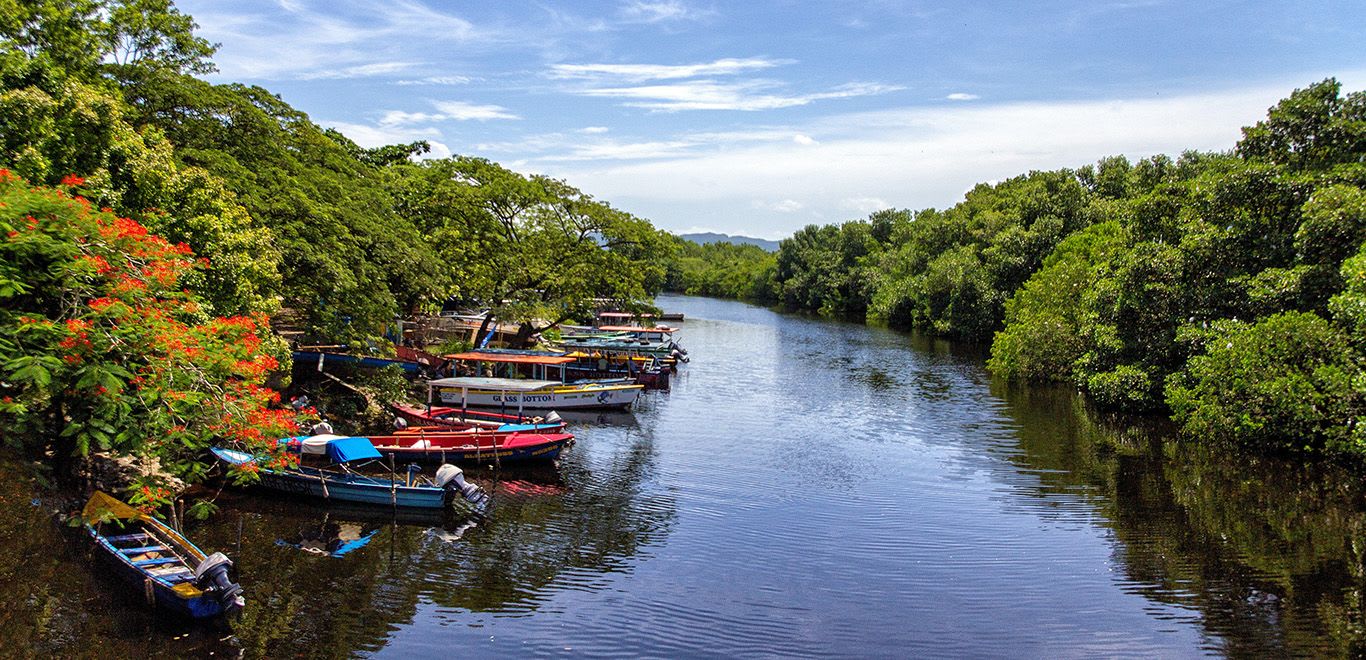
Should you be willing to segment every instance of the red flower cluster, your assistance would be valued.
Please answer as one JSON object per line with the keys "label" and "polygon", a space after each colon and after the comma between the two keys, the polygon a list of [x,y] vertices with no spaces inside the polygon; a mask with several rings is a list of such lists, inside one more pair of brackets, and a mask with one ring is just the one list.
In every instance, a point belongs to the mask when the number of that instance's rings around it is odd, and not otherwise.
{"label": "red flower cluster", "polygon": [[[28,188],[0,169],[0,204],[10,203],[27,225],[26,231],[42,230],[42,235],[74,255],[74,268],[48,280],[52,299],[85,301],[54,319],[27,316],[18,318],[29,351],[51,354],[74,368],[54,369],[52,384],[16,394],[14,399],[40,401],[54,392],[71,392],[66,413],[74,421],[103,419],[128,431],[115,439],[85,437],[84,443],[115,443],[117,451],[150,451],[183,465],[202,458],[204,446],[228,440],[263,455],[278,455],[277,438],[299,433],[294,411],[279,408],[280,393],[263,385],[270,373],[280,367],[278,359],[264,352],[270,321],[263,315],[202,319],[200,302],[181,282],[194,268],[209,267],[187,244],[169,242],[136,221],[94,209],[60,190]],[[169,495],[153,488],[134,494],[135,505],[164,504]],[[73,187],[85,183],[78,177],[69,177],[62,182]]]}
{"label": "red flower cluster", "polygon": [[77,262],[91,266],[95,270],[97,274],[107,274],[115,270],[109,264],[104,257],[96,255],[84,255],[77,258]]}

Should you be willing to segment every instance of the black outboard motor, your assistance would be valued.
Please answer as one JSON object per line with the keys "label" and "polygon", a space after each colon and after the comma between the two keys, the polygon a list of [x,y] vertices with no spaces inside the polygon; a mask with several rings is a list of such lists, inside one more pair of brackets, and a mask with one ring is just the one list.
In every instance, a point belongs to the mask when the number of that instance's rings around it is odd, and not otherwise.
{"label": "black outboard motor", "polygon": [[465,481],[462,470],[458,467],[450,464],[443,464],[436,470],[436,486],[446,489],[448,502],[456,496],[460,496],[476,508],[482,508],[487,502],[490,497],[478,486]]}
{"label": "black outboard motor", "polygon": [[199,564],[195,571],[195,585],[218,601],[222,607],[225,615],[230,616],[238,614],[245,606],[242,587],[229,579],[228,570],[233,564],[229,558],[220,552],[215,552]]}

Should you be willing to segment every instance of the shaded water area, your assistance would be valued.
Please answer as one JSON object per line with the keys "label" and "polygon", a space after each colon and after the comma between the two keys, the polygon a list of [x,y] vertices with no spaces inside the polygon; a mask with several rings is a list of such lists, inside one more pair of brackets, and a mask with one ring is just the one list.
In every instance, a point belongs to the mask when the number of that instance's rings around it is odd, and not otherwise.
{"label": "shaded water area", "polygon": [[[1160,421],[1098,416],[1067,389],[1009,388],[990,381],[979,353],[886,330],[782,315],[740,303],[669,296],[660,305],[688,314],[681,338],[693,357],[668,392],[649,392],[633,413],[566,415],[579,439],[557,471],[474,473],[475,480],[496,493],[489,519],[403,517],[225,492],[220,514],[187,530],[203,547],[229,552],[249,597],[247,613],[232,631],[159,620],[87,566],[84,546],[67,538],[9,477],[0,498],[0,643],[8,656],[222,655],[424,657],[602,655],[1018,656],[1360,655],[1366,633],[1366,491],[1357,475],[1339,468],[1244,456],[1176,443]],[[329,525],[370,542],[338,559],[280,543]]]}

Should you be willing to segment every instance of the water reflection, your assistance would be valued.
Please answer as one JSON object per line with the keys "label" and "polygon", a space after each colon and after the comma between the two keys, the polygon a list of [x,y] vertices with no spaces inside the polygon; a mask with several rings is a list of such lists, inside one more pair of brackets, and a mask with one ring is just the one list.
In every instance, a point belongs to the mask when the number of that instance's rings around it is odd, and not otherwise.
{"label": "water reflection", "polygon": [[1364,651],[1366,572],[1363,567],[1366,496],[1358,472],[1334,465],[1311,465],[1285,458],[1247,455],[1231,448],[1177,441],[1161,420],[1108,417],[1091,410],[1075,393],[1061,389],[996,387],[1019,425],[1020,451],[1007,457],[1030,480],[1008,479],[1021,495],[1032,495],[1052,509],[1081,506],[1100,515],[1099,523],[1114,531],[1126,589],[1150,599],[1188,609],[1206,634],[1206,649],[1236,656],[1361,655]]}
{"label": "water reflection", "polygon": [[[27,488],[9,481],[0,526],[0,577],[12,596],[0,600],[0,634],[10,654],[68,656],[94,650],[88,642],[100,638],[97,656],[181,655],[341,657],[382,648],[395,627],[411,622],[421,603],[434,603],[449,612],[481,612],[526,617],[556,591],[592,589],[603,583],[600,575],[630,570],[631,559],[643,546],[663,540],[675,515],[672,497],[643,489],[655,466],[652,436],[619,417],[608,416],[580,423],[580,446],[567,454],[561,468],[480,471],[470,476],[493,493],[494,505],[482,519],[442,514],[283,501],[268,496],[226,491],[220,499],[221,512],[207,523],[192,524],[187,531],[202,547],[225,551],[233,558],[251,604],[230,632],[165,620],[130,597],[121,597],[122,584],[104,580],[88,568],[79,538],[65,538],[44,508],[15,506]],[[107,601],[112,607],[92,607],[92,603]]]}

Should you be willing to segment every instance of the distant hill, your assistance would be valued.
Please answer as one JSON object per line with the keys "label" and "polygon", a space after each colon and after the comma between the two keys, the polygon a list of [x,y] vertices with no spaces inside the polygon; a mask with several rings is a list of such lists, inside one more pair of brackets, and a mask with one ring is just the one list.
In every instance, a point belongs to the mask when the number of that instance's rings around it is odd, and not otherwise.
{"label": "distant hill", "polygon": [[690,234],[680,234],[681,238],[700,244],[719,242],[727,242],[735,244],[749,244],[758,246],[769,252],[776,252],[779,248],[779,242],[743,236],[734,236],[717,233],[694,233]]}

